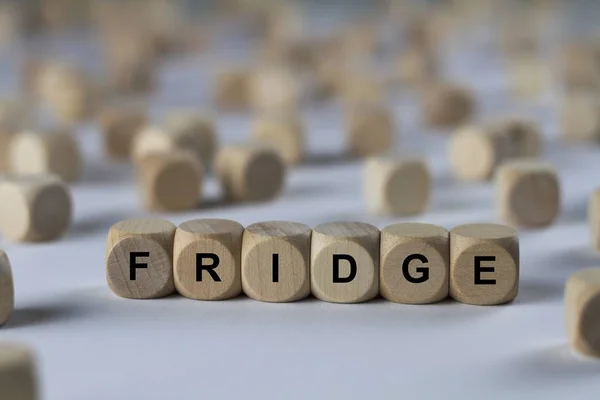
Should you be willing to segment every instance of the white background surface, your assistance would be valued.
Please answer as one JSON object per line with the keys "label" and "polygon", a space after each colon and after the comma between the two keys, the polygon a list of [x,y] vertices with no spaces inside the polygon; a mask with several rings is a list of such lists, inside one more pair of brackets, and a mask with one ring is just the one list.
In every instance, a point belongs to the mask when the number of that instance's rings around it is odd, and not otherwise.
{"label": "white background surface", "polygon": [[[0,339],[25,342],[37,349],[44,400],[193,399],[300,399],[499,398],[596,399],[600,390],[600,362],[579,357],[570,351],[564,329],[562,293],[567,276],[580,268],[598,265],[600,257],[590,250],[585,214],[588,195],[598,184],[599,150],[591,146],[565,147],[556,141],[556,97],[551,90],[535,105],[510,98],[501,63],[495,55],[481,57],[472,50],[487,45],[484,38],[446,60],[449,77],[478,87],[480,118],[501,113],[528,115],[542,123],[547,142],[545,157],[559,167],[563,194],[562,214],[552,228],[521,232],[521,292],[514,303],[498,307],[478,307],[449,302],[425,306],[400,305],[379,300],[357,305],[329,304],[312,299],[292,304],[264,304],[243,297],[223,302],[200,302],[178,297],[144,301],[122,300],[111,293],[104,278],[105,239],[110,225],[122,219],[147,215],[141,208],[129,165],[108,164],[101,156],[98,132],[92,127],[83,127],[78,135],[87,156],[84,178],[73,187],[75,214],[73,227],[64,239],[55,243],[27,245],[0,241],[12,261],[16,288],[16,311],[10,323],[0,331]],[[193,212],[159,215],[177,223],[193,218],[214,217],[233,219],[245,224],[266,220],[293,220],[314,226],[327,221],[354,220],[369,222],[381,227],[402,220],[435,223],[449,228],[467,222],[496,221],[493,184],[464,184],[454,181],[447,167],[445,135],[423,131],[414,96],[396,93],[390,97],[399,125],[399,148],[427,155],[435,178],[431,207],[424,215],[407,219],[389,219],[367,215],[361,192],[362,165],[345,161],[335,155],[343,149],[342,120],[337,108],[310,106],[306,114],[312,162],[291,171],[285,191],[277,202],[223,207],[213,200],[219,191],[211,177],[206,184],[208,205]],[[169,61],[161,71],[165,88],[153,101],[156,118],[173,105],[209,107],[209,76],[203,73],[210,61],[205,57]],[[249,116],[224,116],[218,121],[223,143],[247,137]],[[11,73],[19,54],[5,53],[5,75]],[[48,45],[46,51],[67,53],[62,41]],[[8,81],[5,90],[10,91],[15,81]]]}

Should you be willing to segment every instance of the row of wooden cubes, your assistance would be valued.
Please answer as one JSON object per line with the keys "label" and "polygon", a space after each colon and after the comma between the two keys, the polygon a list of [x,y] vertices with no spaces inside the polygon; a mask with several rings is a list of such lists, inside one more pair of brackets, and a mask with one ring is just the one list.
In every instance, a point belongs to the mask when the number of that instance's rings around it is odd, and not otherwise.
{"label": "row of wooden cubes", "polygon": [[510,227],[494,224],[470,224],[458,226],[450,231],[438,226],[421,223],[397,223],[380,230],[370,224],[359,222],[336,222],[321,224],[313,229],[301,223],[278,221],[255,223],[245,228],[237,222],[223,219],[201,219],[185,222],[178,227],[167,221],[156,219],[138,219],[119,222],[110,229],[107,242],[106,273],[108,283],[113,292],[122,297],[137,299],[159,298],[177,292],[188,298],[203,300],[224,300],[244,293],[254,299],[267,302],[287,302],[299,300],[312,294],[320,300],[338,303],[355,303],[367,301],[379,295],[393,302],[411,304],[424,304],[438,302],[450,296],[460,302],[479,305],[492,305],[510,302],[517,296],[519,275],[519,245],[516,231]]}

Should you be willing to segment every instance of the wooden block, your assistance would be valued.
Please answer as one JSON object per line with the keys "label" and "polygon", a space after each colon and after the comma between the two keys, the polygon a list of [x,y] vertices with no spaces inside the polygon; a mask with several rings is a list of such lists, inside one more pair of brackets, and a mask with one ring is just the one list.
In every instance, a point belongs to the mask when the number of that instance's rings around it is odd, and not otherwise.
{"label": "wooden block", "polygon": [[165,130],[176,144],[180,148],[189,150],[194,152],[202,163],[208,167],[212,164],[218,143],[218,138],[215,124],[212,119],[206,114],[193,110],[178,110],[168,114],[165,119]]}
{"label": "wooden block", "polygon": [[253,138],[273,147],[280,155],[286,164],[291,165],[297,165],[303,160],[305,149],[304,127],[299,116],[295,114],[287,115],[276,114],[278,115],[268,115],[263,117],[256,121],[252,130]]}
{"label": "wooden block", "polygon": [[385,87],[382,79],[372,73],[349,71],[344,72],[336,71],[342,80],[340,88],[340,94],[344,103],[354,111],[355,106],[361,107],[366,103],[384,103],[386,99]]}
{"label": "wooden block", "polygon": [[38,72],[37,92],[44,103],[52,112],[64,122],[71,123],[75,123],[80,122],[89,117],[94,110],[98,100],[96,90],[90,79],[83,70],[73,65],[57,62],[49,62],[42,65]]}
{"label": "wooden block", "polygon": [[375,227],[369,224],[358,222],[336,222],[322,224],[313,229],[311,244],[311,289],[314,296],[323,301],[339,303],[357,303],[370,300],[377,296],[379,291],[379,259],[380,231]]}
{"label": "wooden block", "polygon": [[265,201],[273,199],[282,191],[284,185],[286,173],[286,166],[280,155],[270,147],[259,144],[238,144],[224,147],[220,149],[216,156],[214,169],[226,198],[233,201]]}
{"label": "wooden block", "polygon": [[65,181],[70,182],[76,181],[80,177],[82,170],[82,164],[80,148],[70,132],[63,130],[51,130],[43,133],[24,131],[15,135],[10,144],[8,163],[12,172],[18,174],[41,174],[48,173],[55,174]]}
{"label": "wooden block", "polygon": [[189,210],[200,205],[203,177],[203,166],[193,153],[185,151],[175,151],[170,152],[151,154],[138,161],[137,166],[137,175],[144,206],[147,210],[162,211],[176,211]]}
{"label": "wooden block", "polygon": [[437,302],[448,297],[449,289],[449,233],[446,229],[434,225],[419,223],[399,223],[385,227],[381,232],[380,260],[380,293],[386,299],[396,303],[413,304],[427,304]]}
{"label": "wooden block", "polygon": [[119,106],[107,108],[100,115],[100,125],[102,132],[105,153],[109,156],[116,159],[128,159],[131,155],[133,142],[135,137],[147,123],[148,119],[145,107],[140,105],[126,104],[120,104]]}
{"label": "wooden block", "polygon": [[438,62],[433,54],[420,48],[414,47],[408,49],[400,54],[397,64],[397,71],[399,83],[414,88],[422,88],[438,80],[439,72],[439,67]]}
{"label": "wooden block", "polygon": [[588,208],[588,222],[592,247],[600,252],[600,188],[596,188],[591,194],[589,199]]}
{"label": "wooden block", "polygon": [[564,48],[559,60],[559,64],[561,69],[562,81],[567,91],[591,91],[595,92],[600,89],[600,68],[598,67],[597,54],[596,50],[588,43],[574,43]]}
{"label": "wooden block", "polygon": [[543,143],[542,136],[539,125],[535,122],[527,119],[519,118],[506,118],[491,123],[489,129],[493,130],[499,135],[506,137],[505,151],[507,157],[522,158],[536,158],[541,155],[543,148]]}
{"label": "wooden block", "polygon": [[468,224],[455,227],[450,233],[450,296],[456,300],[466,304],[483,305],[495,305],[510,302],[517,296],[519,283],[519,246],[517,232],[512,228],[502,225],[486,224]]}
{"label": "wooden block", "polygon": [[491,179],[498,166],[504,161],[513,155],[510,144],[509,138],[500,131],[486,126],[480,126],[470,125],[458,129],[452,136],[450,141],[449,150],[450,165],[455,176],[460,179],[466,181],[483,181]]}
{"label": "wooden block", "polygon": [[551,72],[547,64],[547,60],[543,59],[538,56],[524,55],[511,60],[509,75],[513,92],[517,96],[526,99],[535,99],[539,97],[551,86],[552,80]]}
{"label": "wooden block", "polygon": [[593,95],[585,93],[573,93],[567,95],[563,100],[562,107],[560,113],[560,130],[561,138],[570,142],[596,142],[600,141],[600,101],[597,95]]}
{"label": "wooden block", "polygon": [[177,291],[185,297],[200,300],[222,300],[236,297],[242,292],[241,271],[241,252],[242,238],[244,227],[237,222],[220,219],[198,219],[183,223],[178,227],[175,235],[174,252],[174,280]]}
{"label": "wooden block", "polygon": [[0,204],[5,204],[0,210],[0,230],[5,237],[14,241],[41,242],[55,240],[62,236],[71,224],[72,216],[72,201],[70,192],[66,184],[55,175],[42,174],[36,175],[8,176],[0,180]]}
{"label": "wooden block", "polygon": [[421,158],[408,156],[379,156],[366,159],[364,166],[363,190],[368,210],[375,214],[386,214],[400,216],[417,214],[423,212],[429,204],[431,185],[430,173],[425,160]]}
{"label": "wooden block", "polygon": [[380,154],[394,147],[396,140],[396,125],[392,113],[383,105],[376,103],[370,103],[357,105],[348,110],[347,129],[347,144],[348,150],[354,157],[363,157]]}
{"label": "wooden block", "polygon": [[588,268],[577,271],[570,276],[566,283],[565,290],[565,320],[567,335],[571,346],[577,351],[587,356],[596,357],[600,357],[600,330],[597,323],[597,318],[600,306],[600,268]]}
{"label": "wooden block", "polygon": [[39,399],[39,386],[37,381],[36,361],[33,352],[25,345],[14,343],[5,342],[0,344],[0,388],[2,388],[2,398],[8,400],[35,400]]}
{"label": "wooden block", "polygon": [[242,69],[230,70],[219,71],[215,81],[215,103],[221,110],[230,111],[237,111],[249,109],[251,103],[250,88],[251,74],[249,70]]}
{"label": "wooden block", "polygon": [[106,265],[106,277],[109,286],[114,293],[121,297],[135,299],[146,299],[163,297],[172,294],[175,290],[173,272],[173,246],[176,230],[176,226],[167,221],[156,219],[133,219],[119,222],[110,228],[107,240]]}
{"label": "wooden block", "polygon": [[14,287],[11,264],[7,255],[4,251],[0,250],[0,327],[4,325],[10,318],[14,310]]}
{"label": "wooden block", "polygon": [[245,294],[256,300],[267,302],[290,302],[302,299],[308,296],[311,291],[310,276],[310,262],[311,228],[303,224],[283,221],[271,221],[252,224],[247,227],[243,235],[242,250],[242,285]]}
{"label": "wooden block", "polygon": [[514,160],[503,164],[496,173],[497,206],[501,220],[510,225],[527,228],[542,227],[550,225],[558,216],[560,209],[560,187],[556,170],[553,166],[545,162],[524,160]]}
{"label": "wooden block", "polygon": [[302,101],[302,94],[298,74],[296,74],[289,68],[281,66],[263,66],[256,69],[252,75],[250,82],[250,94],[253,107],[256,111],[264,113],[289,113],[294,112],[299,109]]}
{"label": "wooden block", "polygon": [[424,91],[422,108],[426,124],[431,127],[444,129],[457,127],[469,121],[475,112],[475,101],[473,93],[467,88],[452,84],[441,83],[432,85]]}

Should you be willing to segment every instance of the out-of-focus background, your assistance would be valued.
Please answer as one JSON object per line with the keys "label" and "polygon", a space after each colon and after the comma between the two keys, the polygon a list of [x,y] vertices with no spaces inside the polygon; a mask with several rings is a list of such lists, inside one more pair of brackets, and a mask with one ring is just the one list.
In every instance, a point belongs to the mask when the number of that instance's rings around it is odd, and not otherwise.
{"label": "out-of-focus background", "polygon": [[[15,162],[9,144],[25,131],[43,135],[59,129],[71,136],[81,153],[80,172],[69,184],[74,208],[71,224],[62,239],[47,243],[20,243],[2,238],[0,243],[12,259],[17,309],[0,338],[27,343],[36,350],[44,400],[245,398],[326,399],[383,398],[594,398],[600,389],[600,365],[571,353],[564,330],[563,291],[566,278],[577,269],[598,265],[600,257],[591,249],[586,211],[590,194],[599,184],[595,171],[600,167],[600,31],[597,25],[600,8],[596,1],[540,0],[536,1],[448,0],[431,1],[137,0],[17,0],[0,2],[0,168],[6,173],[38,163],[34,152]],[[109,226],[125,218],[162,217],[177,224],[193,218],[228,218],[246,225],[264,220],[291,220],[314,226],[327,221],[364,221],[381,228],[397,221],[420,221],[451,227],[468,222],[498,222],[495,186],[490,176],[465,181],[448,157],[453,136],[466,124],[480,126],[501,118],[517,118],[533,123],[542,144],[536,156],[556,167],[561,186],[561,207],[554,223],[543,229],[521,229],[521,291],[514,303],[502,307],[482,308],[450,302],[415,307],[377,300],[359,305],[335,305],[311,299],[292,304],[265,304],[244,297],[222,302],[203,302],[177,297],[146,301],[120,299],[106,285],[104,256]],[[298,118],[304,130],[299,160],[285,161],[286,178],[276,196],[260,202],[226,202],[220,180],[207,160],[199,203],[182,211],[149,208],[135,158],[136,136],[148,126],[163,129],[170,114],[182,110],[196,112],[211,123],[216,149],[252,139],[256,122],[276,114]],[[391,150],[424,158],[432,178],[426,207],[417,213],[390,215],[371,212],[365,200],[363,159]],[[378,138],[377,118],[371,120],[355,144],[348,121],[365,103],[387,112],[393,123],[393,136],[372,149],[368,140]]]}

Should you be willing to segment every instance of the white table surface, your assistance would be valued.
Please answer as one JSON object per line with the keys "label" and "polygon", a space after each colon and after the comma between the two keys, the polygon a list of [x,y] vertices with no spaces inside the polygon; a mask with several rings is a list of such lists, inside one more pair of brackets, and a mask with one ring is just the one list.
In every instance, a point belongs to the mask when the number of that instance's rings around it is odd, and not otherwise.
{"label": "white table surface", "polygon": [[[562,212],[555,224],[547,229],[520,232],[521,276],[519,297],[511,304],[497,307],[479,307],[450,302],[423,306],[401,305],[379,300],[357,305],[330,304],[312,299],[292,304],[265,304],[244,297],[222,302],[198,302],[180,297],[143,301],[121,299],[109,292],[104,273],[105,238],[110,225],[123,219],[150,215],[141,209],[130,166],[109,163],[101,156],[99,134],[92,126],[81,127],[78,137],[87,156],[83,180],[73,186],[75,210],[73,227],[62,241],[43,244],[16,244],[0,239],[12,262],[16,289],[16,311],[10,322],[0,330],[0,339],[28,343],[37,350],[44,400],[189,399],[394,399],[405,398],[482,399],[505,398],[596,399],[600,390],[600,362],[578,356],[569,350],[564,327],[563,293],[566,277],[580,268],[598,266],[600,257],[590,249],[585,208],[590,191],[600,184],[595,171],[600,167],[600,150],[593,146],[564,146],[557,141],[557,98],[551,90],[536,103],[513,99],[505,88],[505,76],[497,58],[474,57],[473,47],[447,59],[447,73],[452,79],[478,86],[481,119],[499,113],[528,115],[542,123],[547,142],[544,156],[560,169],[563,199]],[[219,190],[211,177],[206,184],[207,206],[191,212],[153,215],[179,223],[192,218],[229,218],[245,224],[266,220],[293,220],[314,226],[326,221],[355,220],[373,223],[380,228],[397,221],[422,221],[449,227],[468,222],[496,221],[493,183],[465,184],[455,181],[448,170],[445,134],[427,132],[420,125],[418,107],[411,95],[397,94],[389,99],[397,113],[399,148],[427,155],[435,178],[431,207],[422,216],[400,219],[368,216],[362,195],[362,164],[342,160],[342,120],[336,106],[309,106],[307,113],[310,162],[291,171],[283,195],[272,203],[226,206],[214,201]],[[161,71],[166,89],[152,100],[156,116],[173,105],[209,108],[209,77],[202,72],[212,61],[205,56],[168,61]],[[218,121],[223,144],[247,137],[250,117],[224,115]],[[4,74],[9,77],[20,54],[5,50]],[[5,80],[4,91],[14,90],[14,80]],[[62,41],[46,48],[47,53],[61,47]]]}

